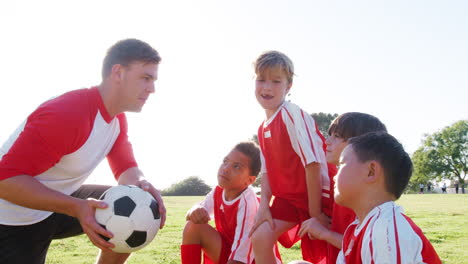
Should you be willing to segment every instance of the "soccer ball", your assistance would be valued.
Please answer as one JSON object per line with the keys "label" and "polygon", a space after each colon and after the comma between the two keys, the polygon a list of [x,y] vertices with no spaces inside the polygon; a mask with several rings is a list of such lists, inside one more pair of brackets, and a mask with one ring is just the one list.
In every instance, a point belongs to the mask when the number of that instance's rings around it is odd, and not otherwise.
{"label": "soccer ball", "polygon": [[102,236],[101,237],[115,245],[112,250],[119,253],[129,253],[140,249],[144,247],[152,241],[158,232],[160,225],[160,220],[159,207],[157,201],[153,198],[151,194],[135,186],[123,185],[118,185],[107,190],[100,198],[109,205],[104,209],[96,209],[95,218],[100,225],[114,234],[113,238],[109,238]]}

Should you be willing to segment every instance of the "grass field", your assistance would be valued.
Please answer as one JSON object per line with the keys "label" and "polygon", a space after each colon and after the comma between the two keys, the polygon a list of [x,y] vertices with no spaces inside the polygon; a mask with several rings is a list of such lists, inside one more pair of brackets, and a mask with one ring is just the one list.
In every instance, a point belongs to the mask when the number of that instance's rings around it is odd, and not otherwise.
{"label": "grass field", "polygon": [[[404,207],[405,211],[424,232],[435,248],[444,263],[468,264],[468,195],[442,194],[411,194],[402,196],[398,203]],[[171,264],[180,263],[179,252],[179,247],[181,239],[181,233],[185,223],[184,219],[186,211],[195,203],[199,201],[204,197],[164,197],[165,203],[168,210],[168,220],[164,229],[159,232],[156,238],[150,245],[136,253],[129,259],[128,263],[149,264],[161,263]],[[82,235],[74,238],[53,241],[47,259],[47,263],[65,263],[69,264],[88,263],[93,263],[98,251],[88,240],[86,236]],[[292,249],[281,249],[282,257],[285,263],[301,257],[299,246],[295,245]]]}

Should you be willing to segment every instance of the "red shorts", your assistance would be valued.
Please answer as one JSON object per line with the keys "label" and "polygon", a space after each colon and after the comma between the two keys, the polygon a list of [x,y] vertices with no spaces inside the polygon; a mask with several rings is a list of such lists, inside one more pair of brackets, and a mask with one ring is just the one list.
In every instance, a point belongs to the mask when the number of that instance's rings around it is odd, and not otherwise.
{"label": "red shorts", "polygon": [[[292,247],[295,243],[301,239],[297,234],[302,222],[310,218],[308,211],[296,207],[287,200],[282,198],[275,197],[274,201],[270,208],[272,218],[275,219],[296,223],[294,227],[282,234],[278,239],[278,241],[283,247],[288,248]],[[315,263],[325,263],[328,251],[326,242],[319,240],[310,240],[307,236],[303,236],[301,243],[301,247],[303,259]],[[322,197],[322,210],[325,214],[330,215],[329,199]]]}

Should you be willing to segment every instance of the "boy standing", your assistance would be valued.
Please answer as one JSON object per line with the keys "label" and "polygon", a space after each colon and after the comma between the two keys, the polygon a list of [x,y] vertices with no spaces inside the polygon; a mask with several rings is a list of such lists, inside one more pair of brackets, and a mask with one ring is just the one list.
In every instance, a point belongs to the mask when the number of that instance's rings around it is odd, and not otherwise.
{"label": "boy standing", "polygon": [[[218,171],[218,186],[213,189],[200,204],[194,206],[187,214],[187,222],[183,232],[183,238],[181,248],[181,256],[182,264],[201,264],[201,250],[203,249],[206,257],[213,262],[223,264],[246,263],[250,264],[254,261],[251,242],[247,235],[252,227],[254,218],[258,208],[258,200],[253,189],[249,185],[254,182],[260,170],[261,165],[259,148],[254,142],[243,142],[236,145],[224,159]],[[216,229],[209,225],[208,221],[214,217]]]}
{"label": "boy standing", "polygon": [[[297,106],[284,100],[292,86],[294,71],[293,63],[285,54],[275,51],[269,51],[260,55],[254,64],[256,76],[256,87],[255,94],[258,102],[265,109],[266,119],[258,129],[258,137],[262,154],[262,171],[261,200],[260,205],[251,234],[256,263],[275,263],[273,246],[281,235],[303,221],[311,217],[319,217],[326,221],[322,211],[322,206],[330,197],[328,170],[323,149],[323,142],[316,130],[316,126],[312,117]],[[302,250],[304,259],[315,262],[322,260],[326,255],[326,244],[321,241],[311,241],[306,237],[302,242],[302,248],[313,248],[315,252]],[[275,197],[270,208],[270,202],[273,195]],[[291,242],[297,241],[291,238]]]}
{"label": "boy standing", "polygon": [[[406,187],[411,176],[413,166],[410,158],[401,145],[393,136],[383,132],[375,132],[349,139],[349,145],[344,148],[340,161],[340,168],[336,177],[335,194],[336,203],[351,208],[356,214],[357,218],[347,229],[342,240],[342,249],[338,257],[337,263],[442,263],[431,244],[410,218],[403,214],[401,208],[393,202],[399,198]],[[334,232],[324,229],[311,233],[316,237],[332,242],[336,239]]]}

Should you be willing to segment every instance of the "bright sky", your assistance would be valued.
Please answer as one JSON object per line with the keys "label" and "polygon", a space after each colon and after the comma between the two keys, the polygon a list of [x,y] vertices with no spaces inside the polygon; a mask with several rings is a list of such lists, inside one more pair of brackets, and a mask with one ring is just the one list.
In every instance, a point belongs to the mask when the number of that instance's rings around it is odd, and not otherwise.
{"label": "bright sky", "polygon": [[[273,0],[205,1],[152,0],[148,1],[0,1],[0,108],[1,116],[0,141],[4,142],[17,126],[44,100],[71,90],[99,84],[102,60],[107,49],[118,40],[131,37],[146,41],[159,51],[163,59],[156,84],[156,91],[140,114],[128,114],[130,138],[140,167],[158,188],[164,188],[189,176],[199,176],[211,185],[215,185],[218,166],[226,154],[237,142],[251,138],[266,115],[255,100],[252,62],[262,51],[275,49],[286,53],[294,62],[297,75],[289,99],[308,112],[342,113],[352,111],[366,112],[379,117],[387,126],[388,130],[402,142],[408,152],[413,152],[419,146],[424,133],[432,133],[459,120],[468,118],[468,1],[397,0],[393,1],[279,1]],[[107,162],[103,162],[89,182],[110,182],[112,178]]]}

